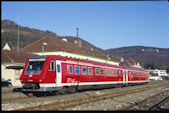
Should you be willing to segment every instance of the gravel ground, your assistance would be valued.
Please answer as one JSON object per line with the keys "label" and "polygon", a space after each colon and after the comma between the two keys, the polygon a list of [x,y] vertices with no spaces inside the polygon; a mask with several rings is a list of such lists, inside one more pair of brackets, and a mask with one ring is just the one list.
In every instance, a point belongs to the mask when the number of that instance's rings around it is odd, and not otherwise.
{"label": "gravel ground", "polygon": [[[159,95],[154,97],[154,98],[147,99],[147,100],[137,106],[135,106],[129,110],[148,110],[153,106],[157,104],[163,100],[167,97],[169,97],[169,88],[168,91],[163,93]],[[169,101],[168,101],[164,103],[160,108],[168,109],[169,111]]]}
{"label": "gravel ground", "polygon": [[[156,88],[156,90],[152,89],[150,90],[137,93],[132,94],[134,95],[129,94],[131,95],[126,95],[121,97],[110,99],[103,100],[93,103],[85,104],[81,106],[77,106],[73,108],[69,108],[65,110],[119,110],[119,109],[134,103],[138,101],[142,100],[150,96],[152,96],[156,94],[165,90],[166,89],[162,89],[160,86],[160,88]],[[164,96],[163,98],[165,98]]]}
{"label": "gravel ground", "polygon": [[[120,88],[116,88],[99,90],[89,91],[79,92],[71,94],[60,95],[43,97],[29,98],[13,100],[5,102],[2,101],[1,107],[2,111],[8,111],[15,110],[28,107],[34,106],[47,104],[55,102],[60,101],[71,99],[84,97],[88,96],[97,95],[108,94],[120,91],[125,91],[129,89],[136,88],[145,87],[146,85],[137,85],[139,86],[126,87]],[[137,93],[132,95],[128,95],[121,97],[117,98],[109,99],[98,101],[94,103],[90,103],[79,106],[77,106],[74,108],[69,108],[65,110],[118,110],[122,107],[138,101],[143,99],[149,96],[151,96],[155,94],[160,92],[161,91],[166,90],[168,89],[156,88],[155,90],[153,89],[146,91]],[[154,82],[147,84],[147,85],[158,84],[165,83],[163,82],[169,83],[168,81],[156,81],[158,82]]]}

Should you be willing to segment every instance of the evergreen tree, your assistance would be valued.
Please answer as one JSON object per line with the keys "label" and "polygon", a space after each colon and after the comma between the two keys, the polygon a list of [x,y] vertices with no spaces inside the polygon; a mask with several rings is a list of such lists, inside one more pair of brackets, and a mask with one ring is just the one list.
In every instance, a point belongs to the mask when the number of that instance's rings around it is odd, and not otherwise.
{"label": "evergreen tree", "polygon": [[166,69],[166,71],[169,75],[169,65]]}

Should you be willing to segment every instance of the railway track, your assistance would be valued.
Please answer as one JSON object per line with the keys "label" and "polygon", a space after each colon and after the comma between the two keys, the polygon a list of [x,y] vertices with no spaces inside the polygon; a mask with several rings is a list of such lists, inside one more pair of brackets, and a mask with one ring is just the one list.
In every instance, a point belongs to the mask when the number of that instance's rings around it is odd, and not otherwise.
{"label": "railway track", "polygon": [[161,106],[165,103],[167,102],[168,104],[169,100],[169,96],[167,97],[161,101],[150,108],[147,110],[169,110],[169,109],[162,109]]}
{"label": "railway track", "polygon": [[57,110],[65,110],[69,108],[74,108],[74,107],[89,103],[93,103],[99,101],[107,99],[110,99],[118,97],[124,96],[128,94],[132,94],[137,93],[148,90],[154,88],[161,87],[166,88],[164,87],[169,87],[169,85],[163,84],[159,84],[161,85],[155,85],[147,86],[139,88],[135,88],[130,90],[124,91],[115,92],[110,94],[106,94],[93,96],[89,96],[81,98],[71,99],[69,100],[59,101],[48,104],[41,105],[30,107],[19,109],[16,110],[19,111],[31,111],[35,110],[33,111],[39,110],[37,111],[42,110],[54,111]]}
{"label": "railway track", "polygon": [[[10,91],[3,91],[2,89],[2,102],[8,102],[22,99],[27,99],[36,98],[36,96],[30,95],[26,95],[21,92],[13,92],[11,88],[7,89]],[[54,95],[53,94],[51,95],[47,95],[50,96],[60,95],[61,93],[58,93]],[[69,93],[67,92],[66,93],[62,93],[63,96],[65,94],[70,94],[70,91]],[[148,83],[152,85],[155,83]],[[75,91],[74,93],[76,93]]]}
{"label": "railway track", "polygon": [[147,110],[168,110],[169,112],[169,109],[167,109],[161,108],[162,105],[167,102],[168,104],[169,102],[169,96],[167,97],[158,103],[153,106],[149,109]]}
{"label": "railway track", "polygon": [[[159,93],[155,95],[151,96],[148,97],[143,100],[139,101],[129,105],[129,106],[124,107],[119,110],[169,110],[169,109],[162,109],[161,106],[166,103],[169,103],[169,90],[165,90],[165,91]],[[161,96],[163,98],[165,98],[161,100],[161,99],[158,101],[153,101],[156,100]],[[155,104],[152,104],[153,103]],[[148,104],[150,105],[147,105]]]}
{"label": "railway track", "polygon": [[[32,99],[37,97],[33,96],[28,96],[24,94],[21,92],[16,92],[18,93],[14,92],[9,92],[7,93],[2,93],[2,102],[8,102],[22,99],[29,99],[33,98]],[[5,95],[5,96],[4,97],[4,95]]]}

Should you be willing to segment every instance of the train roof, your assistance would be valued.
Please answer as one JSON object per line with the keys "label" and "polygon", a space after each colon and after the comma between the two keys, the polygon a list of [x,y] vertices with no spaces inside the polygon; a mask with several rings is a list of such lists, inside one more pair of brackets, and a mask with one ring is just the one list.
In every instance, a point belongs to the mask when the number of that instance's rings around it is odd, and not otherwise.
{"label": "train roof", "polygon": [[[31,59],[37,59],[46,58],[48,58],[46,57],[50,55],[44,55],[40,56],[30,56]],[[54,56],[53,54],[52,56]]]}
{"label": "train roof", "polygon": [[114,67],[115,68],[128,69],[135,71],[138,71],[149,72],[143,69],[133,68],[129,67],[125,67],[114,65],[104,63],[100,62],[93,61],[89,60],[82,59],[69,57],[66,57],[58,55],[43,55],[41,56],[30,56],[31,59],[38,59],[46,58],[49,56],[57,57],[55,56],[62,58],[70,59],[73,60],[77,60],[78,59],[80,61],[84,61],[89,63],[98,64],[98,63],[104,66]]}

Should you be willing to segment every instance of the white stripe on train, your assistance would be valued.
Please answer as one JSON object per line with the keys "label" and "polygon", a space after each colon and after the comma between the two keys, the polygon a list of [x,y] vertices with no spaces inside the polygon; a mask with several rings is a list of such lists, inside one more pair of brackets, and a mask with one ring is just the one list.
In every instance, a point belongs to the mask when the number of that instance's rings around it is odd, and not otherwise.
{"label": "white stripe on train", "polygon": [[[144,81],[146,80],[142,81],[134,81],[122,82],[124,81],[116,82],[89,82],[75,83],[62,83],[58,86],[65,86],[78,85],[97,85],[110,84],[124,83],[137,83],[141,82],[139,83],[144,82],[149,82],[149,80]],[[57,87],[56,83],[46,84],[44,84],[40,83],[40,87]]]}

